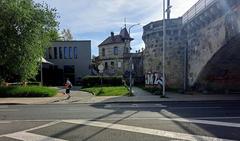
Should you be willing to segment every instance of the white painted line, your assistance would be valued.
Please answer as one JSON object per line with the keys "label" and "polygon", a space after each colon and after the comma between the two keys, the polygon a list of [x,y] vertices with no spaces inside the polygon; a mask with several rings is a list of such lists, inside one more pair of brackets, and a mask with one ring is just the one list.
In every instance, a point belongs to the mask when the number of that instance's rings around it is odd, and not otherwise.
{"label": "white painted line", "polygon": [[62,121],[56,120],[58,121],[54,121],[40,126],[29,129],[23,131],[21,132],[26,132],[39,129],[47,127],[60,123]]}
{"label": "white painted line", "polygon": [[[8,137],[9,137],[9,135],[11,136],[12,134],[23,133],[30,131],[39,129],[54,125],[63,121],[57,120],[52,122],[51,122],[43,125],[28,129],[14,133],[10,134],[1,135],[0,136],[1,137],[5,137],[3,136]],[[19,121],[31,121],[29,120],[13,120],[14,122]],[[41,120],[30,120],[33,121],[39,121]],[[41,121],[46,121],[47,120],[43,120]],[[32,141],[36,141],[34,140],[29,140]],[[46,141],[44,140],[39,140],[42,141]]]}
{"label": "white painted line", "polygon": [[187,119],[181,118],[173,119],[165,118],[163,119],[158,119],[161,120],[175,121],[182,122],[193,123],[204,124],[211,125],[220,126],[231,127],[240,128],[240,124],[236,123],[223,122],[215,121],[201,120]]}
{"label": "white painted line", "polygon": [[2,105],[2,107],[0,104],[0,109],[3,108],[8,108],[10,106],[6,105]]}
{"label": "white painted line", "polygon": [[26,132],[16,132],[18,133],[9,134],[5,136],[7,137],[19,140],[28,141],[66,141],[66,140],[54,138],[40,135],[35,134]]}
{"label": "white painted line", "polygon": [[0,109],[0,112],[15,112],[19,111],[19,109]]}
{"label": "white painted line", "polygon": [[0,124],[6,124],[13,123],[11,121],[0,121]]}
{"label": "white painted line", "polygon": [[126,105],[112,104],[107,104],[103,107],[106,108],[166,108],[167,106],[160,104],[132,104],[128,105],[130,104]]}
{"label": "white painted line", "polygon": [[222,107],[170,107],[167,109],[220,109],[224,107]]}
{"label": "white painted line", "polygon": [[240,119],[240,117],[197,117],[195,118],[190,118],[193,119]]}
{"label": "white painted line", "polygon": [[138,127],[134,126],[123,125],[117,124],[108,123],[91,121],[83,120],[63,120],[63,122],[69,123],[86,125],[91,126],[97,127],[106,128],[112,129],[125,131],[138,133],[147,134],[151,135],[164,137],[176,139],[182,140],[195,141],[203,140],[210,141],[232,141],[230,140],[220,138],[204,136],[187,134],[185,133],[180,133],[169,131],[159,130],[147,128]]}

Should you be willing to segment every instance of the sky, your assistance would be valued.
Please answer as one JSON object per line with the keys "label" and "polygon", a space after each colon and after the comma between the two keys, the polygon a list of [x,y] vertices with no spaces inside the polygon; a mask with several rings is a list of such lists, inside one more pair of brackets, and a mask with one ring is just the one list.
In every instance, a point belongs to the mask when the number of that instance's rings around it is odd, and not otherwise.
{"label": "sky", "polygon": [[[126,18],[126,22],[128,27],[134,24],[140,23],[140,25],[135,27],[131,29],[131,36],[135,40],[131,43],[132,49],[133,47],[132,53],[144,47],[144,44],[142,40],[142,30],[143,26],[153,21],[161,20],[163,16],[163,11],[162,7],[163,0],[33,0],[36,2],[42,3],[43,1],[47,3],[51,8],[57,8],[59,18],[57,19],[60,23],[60,31],[63,29],[70,29],[74,40],[91,40],[92,44],[92,55],[98,56],[98,45],[109,36],[110,36],[110,32],[114,32],[115,34],[119,34],[120,30],[124,25],[124,18]],[[172,9],[171,10],[171,18],[181,17],[189,8],[195,4],[199,0],[171,0]]]}

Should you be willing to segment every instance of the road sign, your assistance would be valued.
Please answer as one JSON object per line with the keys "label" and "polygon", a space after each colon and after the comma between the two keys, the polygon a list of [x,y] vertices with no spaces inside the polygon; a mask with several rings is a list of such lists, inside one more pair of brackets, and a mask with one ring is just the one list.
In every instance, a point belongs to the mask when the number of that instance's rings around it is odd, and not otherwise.
{"label": "road sign", "polygon": [[103,72],[104,68],[105,67],[101,64],[97,66],[99,67],[98,68],[99,72]]}

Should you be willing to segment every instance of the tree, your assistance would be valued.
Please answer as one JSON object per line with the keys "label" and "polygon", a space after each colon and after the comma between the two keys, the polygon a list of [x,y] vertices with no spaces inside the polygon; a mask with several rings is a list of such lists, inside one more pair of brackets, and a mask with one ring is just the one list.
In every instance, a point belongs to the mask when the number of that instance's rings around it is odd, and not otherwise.
{"label": "tree", "polygon": [[40,58],[44,55],[46,48],[50,45],[50,41],[57,39],[58,34],[57,33],[59,23],[57,22],[57,18],[56,9],[49,8],[48,4],[42,3],[44,4],[35,3],[31,0],[0,0],[0,80],[11,81],[25,81],[29,79],[34,78],[38,72],[39,67],[40,63]]}
{"label": "tree", "polygon": [[65,41],[73,40],[73,39],[72,35],[69,29],[63,29],[63,31],[61,33],[62,39]]}

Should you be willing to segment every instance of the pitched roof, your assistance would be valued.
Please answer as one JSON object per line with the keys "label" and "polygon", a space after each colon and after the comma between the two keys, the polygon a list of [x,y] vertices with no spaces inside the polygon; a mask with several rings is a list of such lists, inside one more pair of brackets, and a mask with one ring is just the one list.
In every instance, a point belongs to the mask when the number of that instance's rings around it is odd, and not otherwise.
{"label": "pitched roof", "polygon": [[129,39],[130,39],[129,33],[128,32],[126,28],[124,28],[121,30],[119,35],[123,36],[122,37],[122,38]]}
{"label": "pitched roof", "polygon": [[118,35],[112,35],[110,36],[102,42],[99,46],[99,47],[102,46],[109,44],[124,43],[124,42],[127,38],[129,40],[133,40],[134,39],[130,38],[129,34],[126,28],[123,28],[120,32],[120,34]]}

